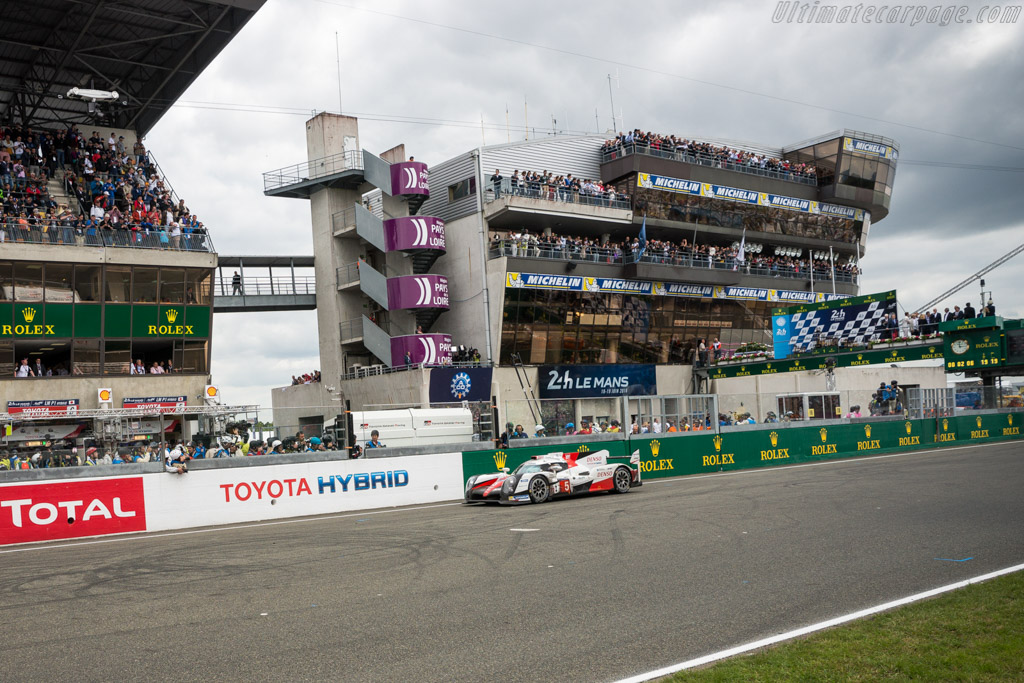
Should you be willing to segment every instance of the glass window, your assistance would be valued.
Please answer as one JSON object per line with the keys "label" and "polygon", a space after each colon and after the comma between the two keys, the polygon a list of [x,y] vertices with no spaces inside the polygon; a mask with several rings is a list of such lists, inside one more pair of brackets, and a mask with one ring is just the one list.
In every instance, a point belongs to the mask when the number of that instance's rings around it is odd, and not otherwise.
{"label": "glass window", "polygon": [[181,372],[200,374],[208,374],[207,357],[207,342],[203,341],[185,341],[184,345],[182,362],[180,368]]}
{"label": "glass window", "polygon": [[210,293],[212,281],[212,275],[211,271],[204,269],[189,269],[187,272],[186,297],[185,303],[192,304],[209,305],[210,301]]}
{"label": "glass window", "polygon": [[9,378],[14,374],[15,367],[14,346],[13,340],[0,340],[0,377]]}
{"label": "glass window", "polygon": [[101,357],[100,350],[100,340],[94,339],[77,339],[73,341],[72,352],[72,374],[77,375],[96,375],[100,374],[100,361]]}
{"label": "glass window", "polygon": [[42,272],[43,268],[41,264],[15,262],[14,267],[15,291],[15,300],[21,302],[43,302]]}
{"label": "glass window", "polygon": [[72,264],[51,263],[46,265],[45,272],[45,300],[50,302],[73,303],[75,299],[72,287],[72,276],[73,268]]}
{"label": "glass window", "polygon": [[156,303],[158,290],[158,268],[138,267],[134,271],[133,301],[136,303]]}
{"label": "glass window", "polygon": [[475,177],[471,177],[453,184],[448,187],[449,199],[449,203],[451,203],[472,195],[476,194],[476,181]]}
{"label": "glass window", "polygon": [[95,265],[76,265],[74,271],[75,276],[74,285],[75,296],[77,301],[88,302],[95,302],[100,300],[101,275],[102,271],[101,266]]}
{"label": "glass window", "polygon": [[126,303],[130,301],[131,283],[131,268],[127,266],[107,266],[106,271],[106,301],[114,303]]}
{"label": "glass window", "polygon": [[125,340],[121,341],[105,341],[103,364],[103,375],[129,375],[130,367],[131,342]]}
{"label": "glass window", "polygon": [[158,365],[165,372],[175,367],[175,343],[172,339],[165,340],[135,340],[132,344],[131,358],[135,361],[141,360],[147,374],[153,374],[154,365]]}
{"label": "glass window", "polygon": [[12,264],[7,262],[0,262],[0,301],[12,301],[14,297],[14,291],[13,268]]}
{"label": "glass window", "polygon": [[185,302],[185,273],[184,269],[161,268],[160,273],[160,303],[180,304]]}

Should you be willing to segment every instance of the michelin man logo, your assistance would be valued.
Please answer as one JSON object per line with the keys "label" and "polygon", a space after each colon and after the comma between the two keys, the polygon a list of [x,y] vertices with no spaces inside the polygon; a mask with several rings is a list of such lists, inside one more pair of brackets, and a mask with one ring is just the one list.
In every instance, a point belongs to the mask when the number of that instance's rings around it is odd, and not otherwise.
{"label": "michelin man logo", "polygon": [[461,400],[467,397],[470,393],[472,385],[470,376],[464,372],[459,372],[453,377],[450,388],[452,396],[457,400]]}
{"label": "michelin man logo", "polygon": [[507,282],[507,286],[511,288],[523,288],[524,284],[520,274],[518,273],[508,273]]}
{"label": "michelin man logo", "polygon": [[659,296],[667,296],[667,291],[665,285],[661,282],[653,282],[653,291],[654,295]]}
{"label": "michelin man logo", "polygon": [[584,279],[584,291],[591,292],[600,292],[601,290],[596,278],[588,277]]}
{"label": "michelin man logo", "polygon": [[640,173],[638,177],[638,185],[643,188],[653,189],[654,186],[650,178],[649,174],[644,173]]}

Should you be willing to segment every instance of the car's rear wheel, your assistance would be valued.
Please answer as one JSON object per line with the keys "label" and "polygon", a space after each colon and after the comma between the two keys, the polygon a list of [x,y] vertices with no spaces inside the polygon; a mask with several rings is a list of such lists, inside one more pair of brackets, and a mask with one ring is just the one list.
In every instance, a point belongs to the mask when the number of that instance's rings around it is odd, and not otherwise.
{"label": "car's rear wheel", "polygon": [[629,491],[631,485],[632,475],[628,469],[624,467],[619,467],[613,475],[614,492],[619,493],[625,493]]}
{"label": "car's rear wheel", "polygon": [[542,503],[548,500],[550,493],[549,485],[543,477],[537,476],[532,479],[529,485],[528,491],[531,502],[536,503]]}

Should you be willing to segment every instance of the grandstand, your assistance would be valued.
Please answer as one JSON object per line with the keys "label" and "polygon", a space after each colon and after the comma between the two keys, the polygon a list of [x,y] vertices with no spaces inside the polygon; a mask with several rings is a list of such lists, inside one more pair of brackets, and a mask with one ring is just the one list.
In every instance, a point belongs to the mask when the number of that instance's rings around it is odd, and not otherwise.
{"label": "grandstand", "polygon": [[[0,29],[0,409],[34,419],[16,422],[7,442],[13,446],[116,436],[124,440],[190,436],[198,427],[192,420],[217,392],[208,393],[214,270],[218,263],[213,238],[197,211],[175,192],[144,138],[173,103],[263,4],[263,0],[191,0],[177,4],[148,0],[114,3],[41,0],[7,7]],[[107,410],[127,412],[110,434],[93,433],[105,424],[91,417]],[[148,413],[137,405],[157,406]]]}
{"label": "grandstand", "polygon": [[[860,263],[871,226],[887,216],[898,153],[897,142],[859,131],[841,130],[793,146],[739,145],[634,131],[616,136],[557,136],[476,148],[430,167],[430,197],[402,203],[369,180],[368,152],[358,150],[358,121],[324,113],[307,122],[307,162],[264,174],[266,195],[308,199],[312,204],[322,383],[315,385],[274,390],[275,422],[282,430],[313,429],[332,417],[339,397],[354,411],[370,404],[422,405],[473,399],[499,406],[518,400],[524,409],[509,420],[540,423],[549,398],[578,419],[601,414],[603,402],[618,394],[603,387],[609,378],[640,393],[698,393],[720,388],[707,370],[717,359],[772,349],[771,310],[777,306],[832,301],[859,294]],[[384,238],[386,232],[411,219],[440,236],[440,249],[413,257]],[[432,287],[444,283],[444,305],[420,296],[400,303],[388,295],[401,279],[419,276]],[[560,380],[570,368],[589,389],[565,390]],[[473,392],[448,390],[466,385],[459,370],[473,370]],[[397,339],[413,341],[412,354],[395,353]],[[446,349],[435,355],[416,353],[436,342]],[[347,140],[344,150],[329,147],[324,140]],[[421,365],[438,366],[428,372],[402,372]],[[407,158],[400,145],[391,160]]]}

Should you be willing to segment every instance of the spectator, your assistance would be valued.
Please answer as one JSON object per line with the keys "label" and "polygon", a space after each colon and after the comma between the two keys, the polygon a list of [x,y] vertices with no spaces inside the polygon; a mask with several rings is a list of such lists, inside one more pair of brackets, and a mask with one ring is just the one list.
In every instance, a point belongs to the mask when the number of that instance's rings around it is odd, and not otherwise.
{"label": "spectator", "polygon": [[172,449],[167,455],[165,461],[165,471],[171,473],[183,474],[188,472],[187,462],[192,458],[183,447],[179,444]]}
{"label": "spectator", "polygon": [[375,429],[371,431],[371,439],[365,443],[365,448],[367,449],[386,448],[385,444],[381,443],[379,440],[379,431]]}
{"label": "spectator", "polygon": [[535,431],[534,438],[542,438],[546,436],[545,430],[545,426],[542,424],[537,424],[535,427]]}

